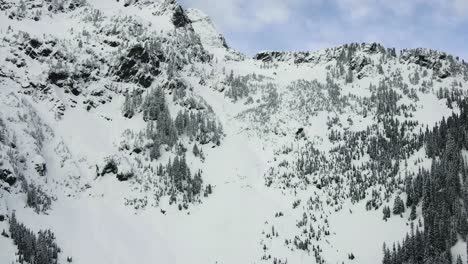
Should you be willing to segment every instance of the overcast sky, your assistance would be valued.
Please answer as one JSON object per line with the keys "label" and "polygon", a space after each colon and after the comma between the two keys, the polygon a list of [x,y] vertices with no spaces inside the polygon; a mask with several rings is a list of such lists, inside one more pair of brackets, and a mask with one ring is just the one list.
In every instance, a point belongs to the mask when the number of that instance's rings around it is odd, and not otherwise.
{"label": "overcast sky", "polygon": [[426,47],[444,51],[468,60],[468,0],[179,0],[185,8],[198,8],[210,16],[218,29],[226,38],[230,46],[247,54],[252,55],[261,50],[315,50],[352,42],[378,42],[387,47],[405,48]]}

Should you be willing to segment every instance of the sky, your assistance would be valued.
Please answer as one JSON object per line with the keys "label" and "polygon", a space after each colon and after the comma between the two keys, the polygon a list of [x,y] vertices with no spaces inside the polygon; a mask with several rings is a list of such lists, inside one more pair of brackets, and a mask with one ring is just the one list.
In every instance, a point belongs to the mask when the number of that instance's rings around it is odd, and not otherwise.
{"label": "sky", "polygon": [[249,55],[265,50],[298,51],[311,51],[353,42],[378,42],[389,48],[394,47],[398,49],[422,47],[444,51],[468,61],[468,0],[178,0],[186,8],[197,8],[210,16],[219,32],[223,34],[230,46]]}

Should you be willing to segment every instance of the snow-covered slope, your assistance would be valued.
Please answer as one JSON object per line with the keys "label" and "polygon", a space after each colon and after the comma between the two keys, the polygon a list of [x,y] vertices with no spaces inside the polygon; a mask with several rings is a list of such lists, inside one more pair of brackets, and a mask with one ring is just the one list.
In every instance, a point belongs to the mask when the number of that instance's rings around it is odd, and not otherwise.
{"label": "snow-covered slope", "polygon": [[[0,0],[0,232],[0,263],[19,263],[21,257],[27,261],[31,248],[21,246],[18,236],[25,227],[37,238],[35,243],[52,247],[41,239],[40,230],[51,229],[60,252],[46,260],[87,264],[100,263],[126,264],[133,263],[380,263],[384,256],[381,246],[400,242],[418,226],[424,230],[423,203],[417,203],[382,220],[382,209],[408,197],[407,179],[416,179],[421,168],[431,169],[432,152],[428,153],[424,133],[454,114],[463,112],[459,103],[468,93],[468,64],[442,52],[423,49],[396,51],[377,44],[351,44],[314,52],[261,52],[251,59],[229,47],[208,17],[198,10],[185,10],[174,0],[86,0],[80,1]],[[453,259],[460,255],[466,264],[466,243],[461,235],[451,249]]]}

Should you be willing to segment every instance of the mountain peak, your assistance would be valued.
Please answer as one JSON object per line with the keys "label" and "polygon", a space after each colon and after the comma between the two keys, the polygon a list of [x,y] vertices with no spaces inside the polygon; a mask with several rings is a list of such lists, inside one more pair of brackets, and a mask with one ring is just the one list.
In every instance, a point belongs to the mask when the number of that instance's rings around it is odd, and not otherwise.
{"label": "mountain peak", "polygon": [[219,32],[208,16],[200,10],[196,9],[188,9],[187,12],[188,18],[190,19],[195,30],[201,38],[203,44],[208,47],[217,48],[229,49],[225,39]]}

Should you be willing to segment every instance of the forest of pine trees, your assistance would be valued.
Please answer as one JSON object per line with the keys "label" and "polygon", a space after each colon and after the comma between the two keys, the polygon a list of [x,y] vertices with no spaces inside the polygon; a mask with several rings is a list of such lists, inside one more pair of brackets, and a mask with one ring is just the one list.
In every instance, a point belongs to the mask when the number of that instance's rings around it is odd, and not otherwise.
{"label": "forest of pine trees", "polygon": [[156,88],[149,91],[143,100],[141,91],[132,91],[126,95],[122,111],[124,116],[131,119],[137,112],[141,111],[147,124],[146,133],[147,138],[151,140],[152,144],[149,147],[150,158],[154,160],[160,158],[160,146],[165,145],[172,147],[177,143],[180,137],[184,135],[189,137],[190,141],[196,141],[203,145],[211,142],[216,145],[219,145],[223,134],[222,127],[211,117],[204,111],[194,110],[182,110],[178,112],[174,121],[169,111],[164,92],[161,88]]}
{"label": "forest of pine trees", "polygon": [[203,193],[205,197],[206,196],[212,193],[212,189],[211,185],[207,185],[203,191],[203,180],[201,176],[202,175],[201,171],[197,171],[193,176],[187,163],[184,155],[179,156],[175,156],[174,160],[169,160],[166,166],[159,165],[157,171],[158,177],[167,176],[171,179],[173,189],[169,191],[170,199],[170,203],[177,203],[177,194],[182,194],[182,204],[179,203],[179,208],[182,209],[182,207],[186,209],[188,208],[188,203],[193,202],[196,197]]}
{"label": "forest of pine trees", "polygon": [[15,213],[12,213],[10,220],[9,231],[14,243],[18,249],[18,263],[37,264],[58,264],[58,254],[62,251],[57,245],[55,241],[55,235],[49,230],[41,230],[36,234],[31,230],[17,220]]}
{"label": "forest of pine trees", "polygon": [[442,120],[439,125],[435,126],[431,131],[427,130],[424,135],[427,155],[433,159],[430,171],[421,169],[416,177],[411,180],[406,180],[406,190],[408,194],[407,205],[412,207],[412,213],[418,203],[422,203],[422,212],[424,219],[424,226],[422,230],[418,227],[405,237],[402,243],[391,248],[384,245],[384,264],[415,263],[439,263],[452,263],[451,248],[457,241],[459,237],[466,240],[468,233],[467,205],[468,199],[468,182],[465,162],[462,155],[462,150],[468,148],[468,105],[466,101],[458,101],[461,111],[460,115],[454,114],[446,120]]}
{"label": "forest of pine trees", "polygon": [[26,202],[27,206],[33,208],[36,213],[43,213],[50,209],[51,207],[52,202],[52,198],[47,195],[41,188],[33,184],[29,184],[26,192],[27,196]]}

